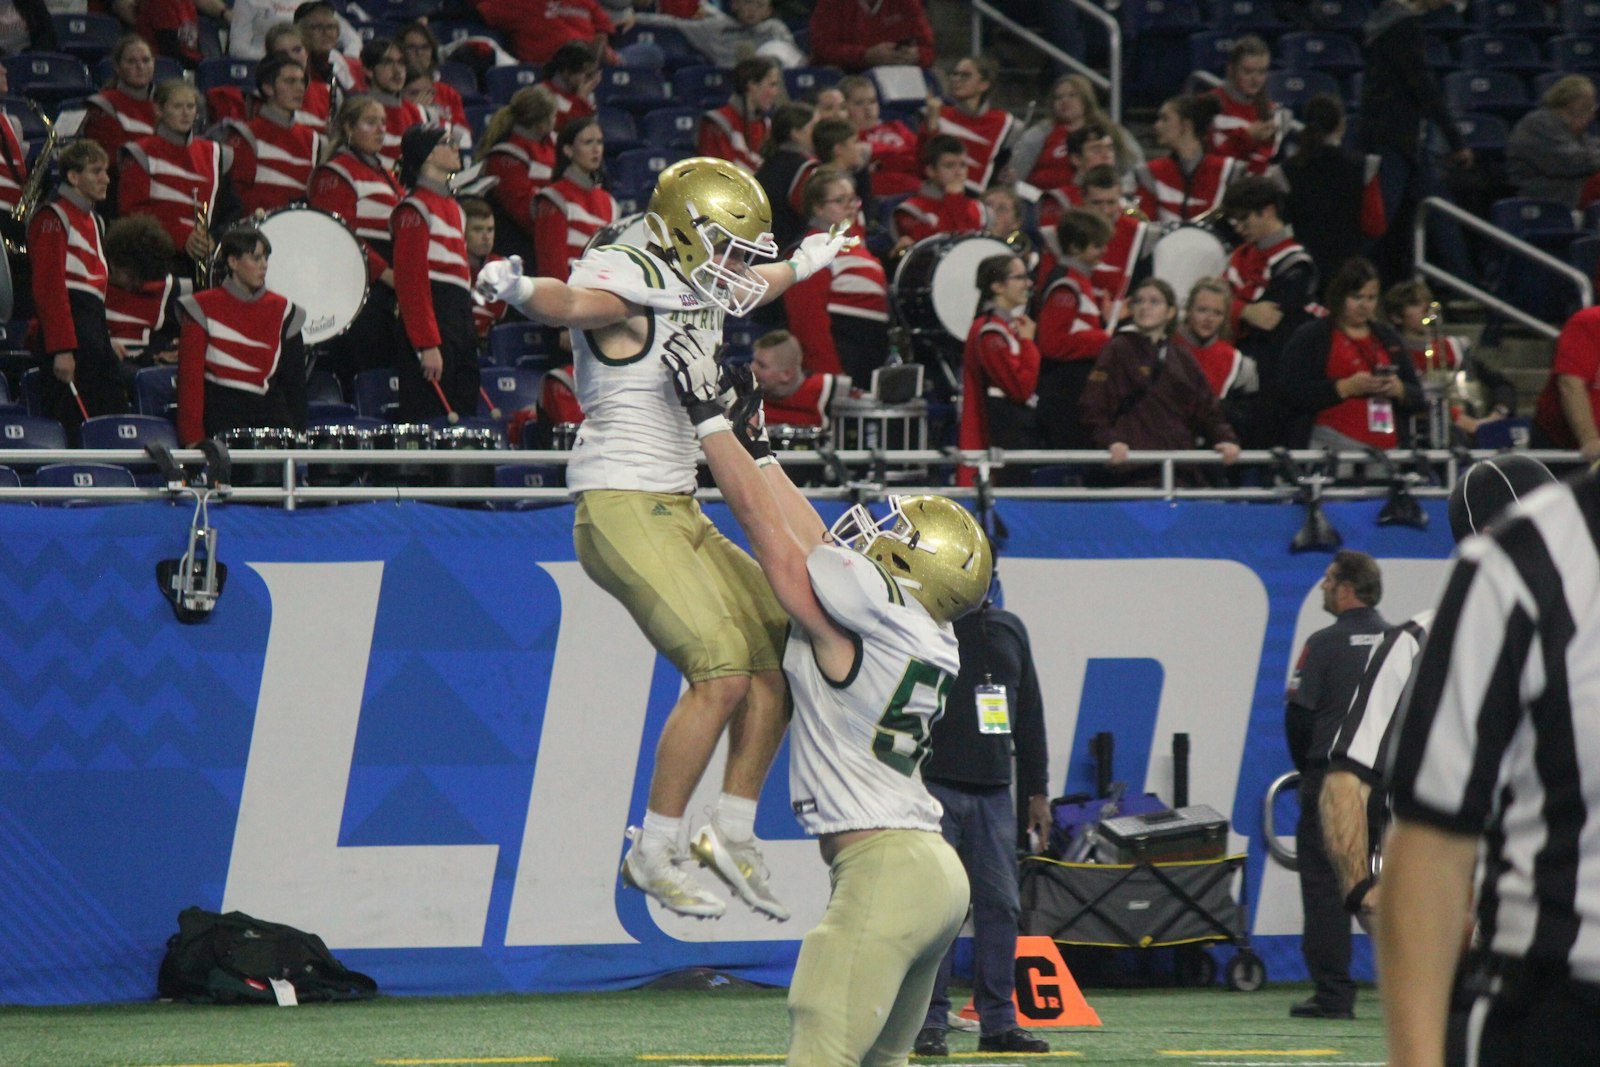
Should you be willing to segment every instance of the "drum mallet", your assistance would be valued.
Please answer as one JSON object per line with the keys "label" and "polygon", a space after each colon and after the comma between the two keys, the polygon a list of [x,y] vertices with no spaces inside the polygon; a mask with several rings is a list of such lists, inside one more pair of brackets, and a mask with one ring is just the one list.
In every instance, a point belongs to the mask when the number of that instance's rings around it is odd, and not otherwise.
{"label": "drum mallet", "polygon": [[493,400],[484,388],[481,385],[479,389],[480,396],[489,412],[490,417],[495,420],[501,419],[503,413],[501,408],[494,404]]}
{"label": "drum mallet", "polygon": [[428,379],[445,410],[447,422],[453,425],[460,421],[460,416],[451,406],[438,380]]}
{"label": "drum mallet", "polygon": [[88,421],[90,417],[85,405],[81,398],[79,391],[74,381],[68,381],[68,386],[72,396],[78,407],[84,421]]}

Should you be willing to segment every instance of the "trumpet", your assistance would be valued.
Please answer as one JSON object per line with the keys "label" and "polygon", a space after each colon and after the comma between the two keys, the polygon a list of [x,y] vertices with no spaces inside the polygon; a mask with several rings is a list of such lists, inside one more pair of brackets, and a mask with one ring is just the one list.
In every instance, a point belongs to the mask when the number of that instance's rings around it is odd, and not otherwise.
{"label": "trumpet", "polygon": [[1423,352],[1422,382],[1429,447],[1437,449],[1450,447],[1453,421],[1451,409],[1453,377],[1449,364],[1447,342],[1442,329],[1442,308],[1438,301],[1431,301],[1421,322],[1427,340]]}
{"label": "trumpet", "polygon": [[[193,279],[196,291],[211,287],[212,257],[209,251],[205,255],[194,257]],[[194,214],[195,230],[205,236],[209,244],[210,238],[208,227],[210,206],[209,202],[202,200],[196,195],[194,201]]]}
{"label": "trumpet", "polygon": [[11,210],[12,228],[21,230],[22,236],[7,235],[4,240],[5,249],[8,253],[20,255],[26,253],[25,228],[43,193],[58,135],[55,125],[32,98],[24,98],[28,107],[43,125],[46,131],[46,138],[33,170],[29,174],[19,194],[18,201]]}

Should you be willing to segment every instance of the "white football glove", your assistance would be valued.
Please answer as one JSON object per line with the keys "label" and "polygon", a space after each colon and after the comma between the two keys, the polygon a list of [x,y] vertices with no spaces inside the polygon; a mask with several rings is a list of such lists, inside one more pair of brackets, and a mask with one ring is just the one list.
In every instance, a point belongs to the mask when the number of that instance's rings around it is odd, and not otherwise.
{"label": "white football glove", "polygon": [[489,262],[480,270],[473,292],[474,301],[481,306],[500,301],[519,307],[532,297],[535,285],[534,279],[523,276],[523,264],[520,256],[513,255],[509,259]]}
{"label": "white football glove", "polygon": [[837,229],[813,234],[804,238],[789,261],[796,274],[796,283],[803,282],[828,265],[843,251],[854,246],[858,241],[841,230]]}
{"label": "white football glove", "polygon": [[662,361],[668,370],[680,402],[688,413],[699,438],[730,428],[719,397],[721,369],[715,358],[720,345],[717,334],[690,326],[667,325],[668,336],[663,343]]}

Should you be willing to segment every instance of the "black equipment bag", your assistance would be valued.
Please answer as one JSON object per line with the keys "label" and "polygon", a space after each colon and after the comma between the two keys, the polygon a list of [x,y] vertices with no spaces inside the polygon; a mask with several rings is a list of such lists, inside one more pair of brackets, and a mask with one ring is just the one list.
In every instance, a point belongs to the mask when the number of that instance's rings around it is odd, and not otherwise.
{"label": "black equipment bag", "polygon": [[277,1003],[270,979],[283,979],[292,983],[299,1001],[363,1000],[377,994],[377,983],[371,977],[347,969],[329,951],[321,938],[290,926],[264,921],[238,911],[221,914],[190,906],[178,915],[179,932],[170,938],[157,980],[160,997],[199,1003]]}

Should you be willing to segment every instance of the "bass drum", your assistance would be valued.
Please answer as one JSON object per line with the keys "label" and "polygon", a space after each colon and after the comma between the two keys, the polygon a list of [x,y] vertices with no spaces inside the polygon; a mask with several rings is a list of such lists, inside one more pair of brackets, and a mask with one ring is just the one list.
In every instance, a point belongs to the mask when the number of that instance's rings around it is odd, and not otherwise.
{"label": "bass drum", "polygon": [[585,251],[605,245],[620,244],[643,248],[649,243],[649,235],[646,227],[644,213],[634,213],[620,218],[598,230],[585,247]]}
{"label": "bass drum", "polygon": [[[272,248],[265,287],[302,307],[307,315],[302,335],[307,346],[323,344],[346,331],[364,306],[368,293],[366,258],[360,242],[346,222],[331,213],[303,206],[284,206],[258,219],[243,219],[235,226],[253,226],[265,235]],[[221,280],[226,271],[226,263],[213,264],[213,278]]]}
{"label": "bass drum", "polygon": [[1155,243],[1152,253],[1151,274],[1169,283],[1177,296],[1180,310],[1185,306],[1192,286],[1203,277],[1223,277],[1229,265],[1230,246],[1218,229],[1205,223],[1188,222],[1180,224],[1166,231]]}
{"label": "bass drum", "polygon": [[941,333],[963,345],[975,316],[980,296],[976,283],[977,266],[988,257],[1015,254],[1015,250],[1001,239],[980,233],[934,235],[919,241],[906,252],[895,271],[892,287],[894,307],[898,318],[915,333]]}

